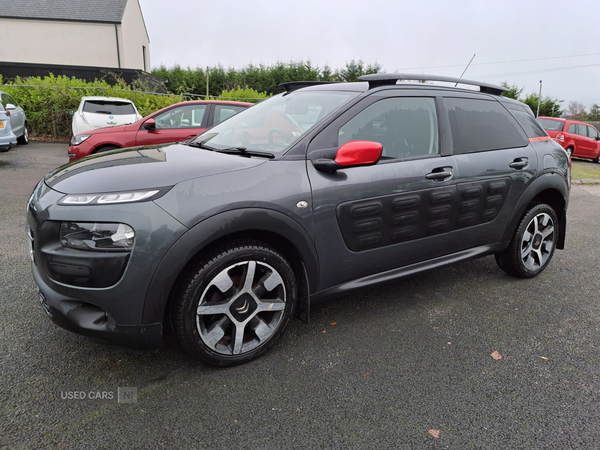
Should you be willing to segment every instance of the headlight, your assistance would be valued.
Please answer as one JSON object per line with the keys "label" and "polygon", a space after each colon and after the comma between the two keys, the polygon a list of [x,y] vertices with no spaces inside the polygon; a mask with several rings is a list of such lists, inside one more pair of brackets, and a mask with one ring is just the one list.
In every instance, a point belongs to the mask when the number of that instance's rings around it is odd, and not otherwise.
{"label": "headlight", "polygon": [[67,195],[61,199],[60,198],[59,204],[66,205],[95,205],[112,204],[138,202],[153,200],[161,196],[168,191],[170,187],[158,188],[150,190],[132,191],[109,193],[87,194],[77,194]]}
{"label": "headlight", "polygon": [[96,223],[74,222],[62,222],[60,229],[60,241],[62,246],[84,250],[109,251],[131,251],[133,246],[134,238],[135,234],[133,229],[128,225],[120,223]]}
{"label": "headlight", "polygon": [[81,134],[74,136],[71,140],[71,145],[75,146],[79,145],[91,136],[91,134]]}

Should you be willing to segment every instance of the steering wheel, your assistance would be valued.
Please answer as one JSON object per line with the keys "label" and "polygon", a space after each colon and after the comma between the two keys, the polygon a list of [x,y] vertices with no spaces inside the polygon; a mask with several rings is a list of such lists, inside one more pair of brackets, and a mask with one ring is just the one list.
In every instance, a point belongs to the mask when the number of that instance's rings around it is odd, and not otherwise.
{"label": "steering wheel", "polygon": [[285,143],[289,143],[291,142],[289,138],[284,131],[280,129],[275,128],[270,130],[268,134],[268,138],[269,144],[274,144],[273,139],[275,133],[281,135],[284,139]]}

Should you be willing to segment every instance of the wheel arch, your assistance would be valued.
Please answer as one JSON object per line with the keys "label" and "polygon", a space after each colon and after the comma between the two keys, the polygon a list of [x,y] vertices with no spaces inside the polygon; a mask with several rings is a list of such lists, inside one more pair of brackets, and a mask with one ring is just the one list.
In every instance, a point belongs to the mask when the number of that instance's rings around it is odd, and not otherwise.
{"label": "wheel arch", "polygon": [[93,149],[90,153],[91,154],[97,154],[102,152],[106,150],[114,150],[122,148],[124,148],[119,145],[115,144],[104,143],[100,145],[99,145]]}
{"label": "wheel arch", "polygon": [[286,215],[276,211],[251,208],[223,212],[203,221],[188,230],[168,251],[161,261],[154,274],[148,288],[142,318],[143,323],[152,323],[164,321],[166,308],[179,279],[184,274],[186,269],[205,253],[231,240],[249,239],[259,241],[272,247],[283,255],[291,265],[297,278],[299,291],[297,310],[303,320],[308,321],[308,299],[311,286],[318,286],[318,261],[313,241],[308,232],[297,222]]}
{"label": "wheel arch", "polygon": [[569,191],[569,187],[563,179],[557,180],[557,175],[548,174],[539,178],[533,183],[529,187],[521,197],[514,211],[508,226],[503,237],[503,242],[510,242],[522,217],[529,205],[535,202],[545,203],[552,207],[555,211],[559,220],[559,234],[557,244],[557,249],[564,249],[566,233],[566,212],[568,204]]}

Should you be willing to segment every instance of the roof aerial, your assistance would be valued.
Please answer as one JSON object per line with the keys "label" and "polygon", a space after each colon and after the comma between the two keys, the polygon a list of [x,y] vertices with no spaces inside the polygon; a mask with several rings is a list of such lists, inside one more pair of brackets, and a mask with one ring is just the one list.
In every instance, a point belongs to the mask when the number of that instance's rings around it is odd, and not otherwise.
{"label": "roof aerial", "polygon": [[439,81],[478,86],[481,92],[495,95],[499,95],[508,90],[501,86],[459,78],[432,75],[418,74],[392,73],[383,73],[381,74],[377,74],[365,75],[358,78],[359,81],[365,81],[369,82],[369,89],[382,86],[395,85],[397,81],[401,80],[420,81]]}

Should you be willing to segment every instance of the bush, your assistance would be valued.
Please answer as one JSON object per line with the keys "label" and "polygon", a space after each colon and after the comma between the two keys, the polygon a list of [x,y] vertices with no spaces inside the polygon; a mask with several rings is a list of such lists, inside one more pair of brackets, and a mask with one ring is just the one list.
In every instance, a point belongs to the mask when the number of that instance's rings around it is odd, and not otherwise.
{"label": "bush", "polygon": [[[56,76],[52,75],[44,77],[33,77],[25,79],[18,78],[10,85],[3,85],[1,89],[12,95],[23,108],[26,114],[30,131],[34,138],[38,135],[50,135],[56,138],[68,138],[71,134],[72,117],[68,114],[70,110],[77,110],[82,97],[95,95],[125,98],[133,101],[141,115],[145,116],[157,110],[183,100],[181,97],[173,95],[158,95],[136,91],[124,82],[112,86],[103,80],[90,82],[64,76]],[[0,86],[3,81],[0,75]]]}
{"label": "bush", "polygon": [[253,103],[257,103],[269,97],[267,95],[265,92],[260,93],[253,89],[249,88],[238,88],[231,90],[226,90],[222,91],[219,100],[227,100],[248,102]]}

